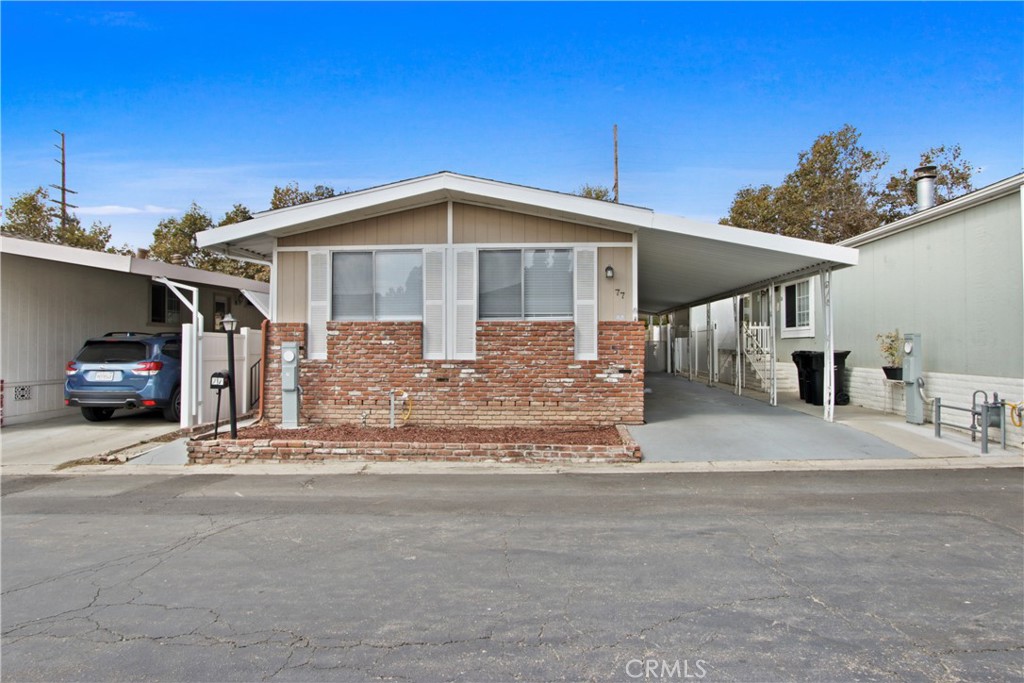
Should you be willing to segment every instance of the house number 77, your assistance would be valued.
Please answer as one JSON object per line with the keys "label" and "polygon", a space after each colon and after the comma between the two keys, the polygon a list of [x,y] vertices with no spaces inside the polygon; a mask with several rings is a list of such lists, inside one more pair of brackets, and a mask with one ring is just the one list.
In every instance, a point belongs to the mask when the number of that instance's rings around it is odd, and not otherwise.
{"label": "house number 77", "polygon": [[615,295],[619,297],[620,299],[624,299],[626,295],[625,291],[618,288],[616,288],[615,291]]}

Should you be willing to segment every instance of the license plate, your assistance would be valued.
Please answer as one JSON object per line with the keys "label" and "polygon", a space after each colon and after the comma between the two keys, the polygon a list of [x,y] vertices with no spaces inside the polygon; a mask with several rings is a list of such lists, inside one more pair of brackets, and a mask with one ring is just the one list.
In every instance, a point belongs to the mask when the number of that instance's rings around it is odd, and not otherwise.
{"label": "license plate", "polygon": [[107,382],[115,380],[115,373],[112,371],[97,371],[93,373],[93,381],[102,382]]}

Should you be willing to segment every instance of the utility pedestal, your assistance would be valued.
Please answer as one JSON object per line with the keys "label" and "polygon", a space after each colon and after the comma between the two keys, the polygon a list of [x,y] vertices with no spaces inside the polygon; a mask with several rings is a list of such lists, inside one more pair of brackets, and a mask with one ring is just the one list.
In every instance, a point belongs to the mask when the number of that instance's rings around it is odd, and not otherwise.
{"label": "utility pedestal", "polygon": [[904,336],[903,378],[905,393],[906,421],[912,424],[924,424],[925,420],[924,401],[921,395],[919,379],[923,379],[923,355],[921,343],[921,335],[917,333],[909,333]]}
{"label": "utility pedestal", "polygon": [[300,397],[300,391],[298,382],[299,374],[299,344],[295,342],[283,342],[281,350],[282,388],[282,418],[281,427],[287,429],[293,429],[298,427]]}

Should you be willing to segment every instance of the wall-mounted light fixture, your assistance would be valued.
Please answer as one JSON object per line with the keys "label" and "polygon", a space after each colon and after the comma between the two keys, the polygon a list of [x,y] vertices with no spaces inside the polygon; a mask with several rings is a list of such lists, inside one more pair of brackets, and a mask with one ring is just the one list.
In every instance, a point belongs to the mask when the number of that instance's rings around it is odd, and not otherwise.
{"label": "wall-mounted light fixture", "polygon": [[605,275],[607,279],[611,279],[614,278],[615,273],[613,267],[610,265],[608,265],[605,270]]}

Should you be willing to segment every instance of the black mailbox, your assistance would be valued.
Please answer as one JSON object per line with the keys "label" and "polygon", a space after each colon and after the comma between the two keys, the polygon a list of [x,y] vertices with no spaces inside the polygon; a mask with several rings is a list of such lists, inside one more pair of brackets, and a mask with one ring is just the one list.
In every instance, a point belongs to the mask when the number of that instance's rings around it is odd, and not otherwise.
{"label": "black mailbox", "polygon": [[214,372],[211,376],[210,383],[210,389],[221,390],[228,388],[228,376],[229,374],[227,370]]}

